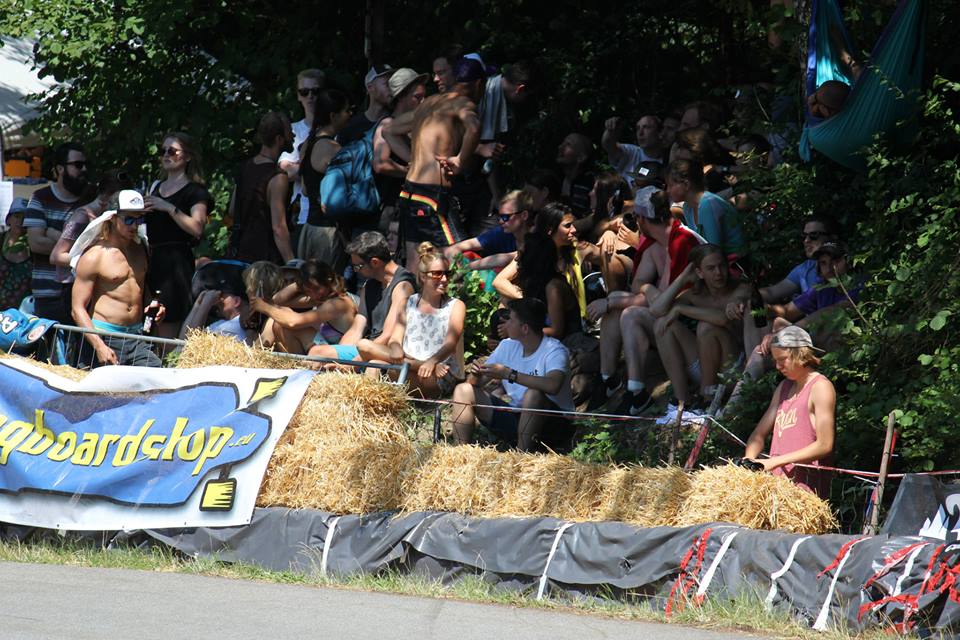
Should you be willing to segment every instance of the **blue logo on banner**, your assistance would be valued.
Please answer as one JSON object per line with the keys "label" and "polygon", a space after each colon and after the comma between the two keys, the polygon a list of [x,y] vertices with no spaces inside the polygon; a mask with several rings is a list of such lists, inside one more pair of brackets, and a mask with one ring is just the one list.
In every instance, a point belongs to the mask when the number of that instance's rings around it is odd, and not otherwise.
{"label": "blue logo on banner", "polygon": [[[287,379],[261,380],[249,402],[254,406],[241,408],[237,387],[231,384],[209,383],[186,388],[129,393],[68,393],[49,387],[44,380],[0,364],[0,492],[15,493],[28,490],[107,499],[119,503],[152,506],[173,506],[185,503],[208,472],[219,467],[225,478],[228,467],[249,458],[267,438],[271,429],[270,418],[256,412],[255,402],[274,395]],[[232,488],[210,490],[210,510],[232,507]]]}

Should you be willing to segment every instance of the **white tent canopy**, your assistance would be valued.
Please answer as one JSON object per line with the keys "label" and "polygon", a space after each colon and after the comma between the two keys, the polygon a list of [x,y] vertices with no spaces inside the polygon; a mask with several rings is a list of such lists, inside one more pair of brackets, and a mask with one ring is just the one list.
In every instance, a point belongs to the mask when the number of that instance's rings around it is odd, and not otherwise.
{"label": "white tent canopy", "polygon": [[57,83],[51,79],[43,79],[39,78],[33,62],[33,44],[30,40],[2,37],[2,46],[0,46],[0,137],[0,145],[4,150],[24,146],[33,146],[40,143],[25,126],[29,121],[37,115],[34,105],[24,100],[28,94],[44,92]]}

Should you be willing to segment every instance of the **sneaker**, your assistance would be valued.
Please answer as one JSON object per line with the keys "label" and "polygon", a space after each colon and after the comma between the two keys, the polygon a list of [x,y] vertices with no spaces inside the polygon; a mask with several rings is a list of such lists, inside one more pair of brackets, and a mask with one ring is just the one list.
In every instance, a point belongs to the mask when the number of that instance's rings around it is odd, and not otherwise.
{"label": "sneaker", "polygon": [[619,392],[623,385],[620,381],[618,376],[612,376],[605,381],[598,375],[595,380],[592,392],[591,398],[588,404],[588,409],[592,410],[604,406],[615,394]]}
{"label": "sneaker", "polygon": [[627,416],[640,416],[645,410],[649,408],[652,402],[652,397],[646,389],[637,392],[633,392],[627,391],[624,395],[622,400],[616,412],[617,414]]}

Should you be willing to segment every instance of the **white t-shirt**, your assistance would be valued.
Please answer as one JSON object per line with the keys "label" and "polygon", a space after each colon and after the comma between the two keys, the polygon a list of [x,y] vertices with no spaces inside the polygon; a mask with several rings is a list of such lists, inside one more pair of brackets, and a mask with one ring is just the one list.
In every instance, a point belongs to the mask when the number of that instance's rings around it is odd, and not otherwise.
{"label": "white t-shirt", "polygon": [[[306,140],[309,134],[310,127],[303,118],[302,120],[292,123],[292,130],[294,135],[293,152],[284,152],[279,156],[278,161],[300,162],[300,147]],[[294,182],[292,191],[291,202],[294,202],[299,196],[300,200],[300,209],[298,217],[298,224],[305,224],[306,222],[309,210],[309,199],[302,193],[301,186],[301,182],[299,179]]]}
{"label": "white t-shirt", "polygon": [[[558,394],[547,397],[562,410],[574,410],[574,406],[570,384],[569,352],[559,340],[548,336],[544,336],[538,349],[529,356],[523,356],[523,346],[519,341],[511,339],[503,339],[486,361],[487,365],[500,364],[525,374],[541,377],[552,371],[563,371],[565,375],[564,381]],[[509,397],[511,406],[521,407],[523,395],[528,388],[518,383],[511,383],[505,378],[502,383]]]}
{"label": "white t-shirt", "polygon": [[206,329],[212,333],[231,336],[242,342],[246,342],[246,333],[240,323],[240,315],[230,320],[219,320],[212,323]]}
{"label": "white t-shirt", "polygon": [[653,157],[646,154],[642,148],[633,144],[620,143],[620,155],[619,160],[614,167],[617,172],[633,187],[634,179],[630,174],[635,173],[642,162],[657,162],[663,164],[665,159],[662,157]]}

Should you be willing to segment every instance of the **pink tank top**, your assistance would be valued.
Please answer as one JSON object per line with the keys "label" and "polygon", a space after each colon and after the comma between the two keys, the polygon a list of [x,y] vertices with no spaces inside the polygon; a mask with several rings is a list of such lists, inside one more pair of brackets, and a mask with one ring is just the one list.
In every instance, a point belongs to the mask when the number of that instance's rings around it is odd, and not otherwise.
{"label": "pink tank top", "polygon": [[[789,381],[782,388],[774,425],[770,451],[771,457],[788,453],[801,449],[816,441],[816,432],[809,411],[809,397],[815,383],[822,376],[815,372],[796,396],[789,398],[795,384]],[[803,488],[815,493],[824,499],[828,498],[831,476],[829,472],[787,464],[774,470],[773,474],[784,475]],[[808,463],[815,466],[829,463],[829,459],[825,458]]]}

